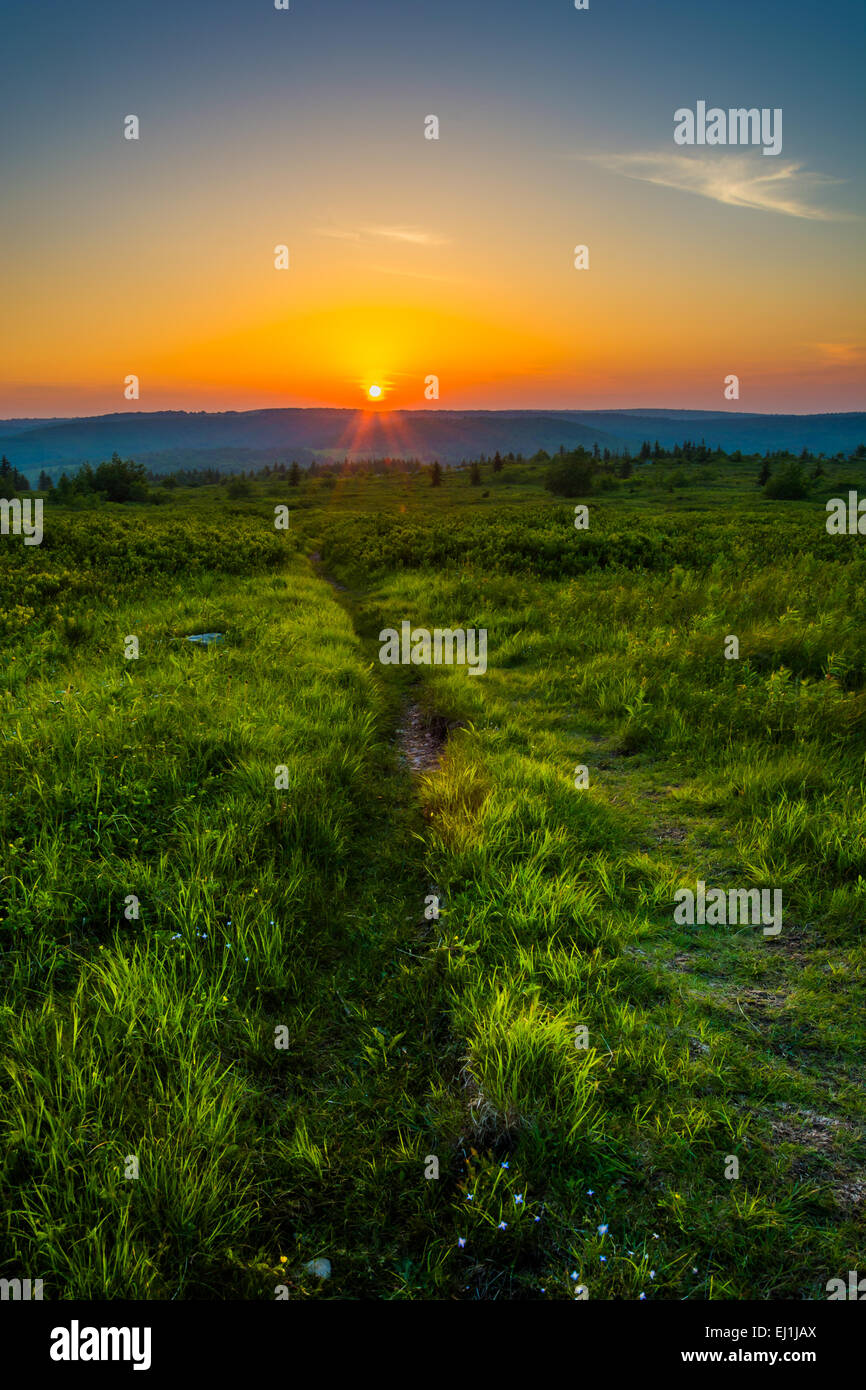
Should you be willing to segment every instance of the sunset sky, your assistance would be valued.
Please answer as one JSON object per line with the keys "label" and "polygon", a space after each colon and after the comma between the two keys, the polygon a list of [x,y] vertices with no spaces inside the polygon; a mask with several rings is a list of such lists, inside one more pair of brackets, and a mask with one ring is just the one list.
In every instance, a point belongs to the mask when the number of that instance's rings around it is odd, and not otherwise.
{"label": "sunset sky", "polygon": [[[689,406],[764,411],[862,410],[866,359],[863,0],[697,3],[693,0],[593,0],[583,13],[569,0],[293,0],[287,13],[265,0],[176,0],[1,3],[5,59],[0,124],[3,292],[0,415],[43,416],[173,408],[214,410],[307,405],[364,406],[372,382],[384,388],[375,409]],[[682,148],[673,142],[674,110],[702,100],[717,106],[783,108],[783,152],[770,158],[758,148]],[[725,402],[722,383],[729,372],[741,377],[740,400]],[[124,377],[140,376],[140,400],[123,401]],[[140,141],[122,138],[127,114],[141,118]],[[590,270],[572,268],[577,243],[590,246]],[[290,270],[274,269],[274,247],[289,245]],[[440,400],[424,401],[424,380],[436,374]],[[440,120],[440,140],[423,138],[429,114]]]}

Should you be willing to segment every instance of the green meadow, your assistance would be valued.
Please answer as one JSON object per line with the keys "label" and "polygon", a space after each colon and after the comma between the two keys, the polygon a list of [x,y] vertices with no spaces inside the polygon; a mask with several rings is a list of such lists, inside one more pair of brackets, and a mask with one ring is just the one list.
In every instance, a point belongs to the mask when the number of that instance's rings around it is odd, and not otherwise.
{"label": "green meadow", "polygon": [[[452,472],[314,478],[175,489],[156,504],[46,505],[42,545],[0,537],[0,1277],[42,1278],[48,1299],[825,1299],[827,1282],[863,1267],[866,842],[866,539],[825,531],[825,499],[866,483],[866,461],[834,464],[804,500],[769,500],[755,484],[756,465],[720,460],[672,471],[649,464],[586,497],[552,497],[539,462]],[[782,890],[783,928],[773,937],[753,923],[679,925],[675,895],[695,886]],[[381,664],[379,632],[412,627],[487,630],[487,667]],[[274,529],[274,506],[289,505],[289,530]],[[589,529],[573,525],[578,504],[589,505]],[[328,1259],[329,1279],[305,1268]]]}

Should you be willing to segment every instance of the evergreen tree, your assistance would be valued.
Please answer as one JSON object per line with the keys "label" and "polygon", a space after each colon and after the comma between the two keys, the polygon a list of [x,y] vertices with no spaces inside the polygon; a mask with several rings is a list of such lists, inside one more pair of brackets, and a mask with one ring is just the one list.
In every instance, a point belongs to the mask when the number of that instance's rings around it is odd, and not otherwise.
{"label": "evergreen tree", "polygon": [[431,468],[431,486],[436,487],[441,486],[442,474],[442,470],[438,461],[434,461]]}
{"label": "evergreen tree", "polygon": [[757,485],[762,487],[766,485],[771,475],[772,470],[768,458],[764,457],[757,481]]}
{"label": "evergreen tree", "polygon": [[289,471],[289,484],[294,487],[298,486],[300,479],[300,469],[297,461],[293,461]]}
{"label": "evergreen tree", "polygon": [[493,463],[493,470],[495,474],[503,470],[503,461],[499,451],[497,450],[494,456]]}
{"label": "evergreen tree", "polygon": [[477,461],[473,461],[470,467],[470,485],[475,486],[480,485],[481,481],[481,472],[479,463]]}
{"label": "evergreen tree", "polygon": [[71,486],[73,494],[83,495],[91,493],[95,490],[94,472],[89,462],[85,462],[79,469],[77,474],[73,478],[71,482]]}
{"label": "evergreen tree", "polygon": [[137,464],[131,460],[122,460],[116,451],[109,462],[101,462],[93,474],[88,464],[79,472],[78,479],[82,490],[104,492],[110,502],[140,501],[146,499],[148,490],[146,471],[143,465]]}
{"label": "evergreen tree", "polygon": [[49,491],[53,489],[54,485],[52,480],[45,470],[42,470],[39,475],[38,488],[41,491]]}

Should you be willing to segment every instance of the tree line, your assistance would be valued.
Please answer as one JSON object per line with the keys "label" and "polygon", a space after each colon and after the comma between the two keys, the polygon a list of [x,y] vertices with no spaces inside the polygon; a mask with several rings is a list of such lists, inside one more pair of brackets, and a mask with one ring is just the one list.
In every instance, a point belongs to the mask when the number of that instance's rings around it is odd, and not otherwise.
{"label": "tree line", "polygon": [[[559,496],[579,496],[597,490],[609,490],[632,477],[636,463],[642,469],[662,463],[758,463],[756,482],[770,498],[794,499],[808,496],[812,485],[825,473],[824,463],[866,462],[866,445],[861,444],[847,456],[842,450],[828,458],[804,448],[798,455],[786,449],[748,455],[686,440],[669,448],[645,440],[634,460],[627,446],[617,453],[594,444],[591,450],[581,446],[568,452],[563,444],[553,457],[541,448],[527,461],[521,453],[482,455],[455,468],[435,460],[428,465],[417,459],[376,458],[357,460],[314,461],[304,469],[296,462],[275,462],[255,470],[230,472],[213,467],[179,469],[169,473],[156,473],[130,459],[121,459],[117,452],[94,468],[86,462],[70,477],[64,472],[55,483],[45,470],[40,473],[37,490],[51,493],[59,503],[168,501],[172,489],[223,486],[229,498],[252,496],[254,482],[279,481],[296,488],[304,479],[317,478],[332,486],[338,478],[402,473],[427,475],[432,486],[439,487],[448,474],[467,475],[470,486],[480,486],[485,468],[498,475],[510,465],[547,464],[545,488]],[[0,496],[31,490],[27,478],[4,455],[0,463]],[[681,469],[663,480],[671,487],[686,486],[688,479]]]}

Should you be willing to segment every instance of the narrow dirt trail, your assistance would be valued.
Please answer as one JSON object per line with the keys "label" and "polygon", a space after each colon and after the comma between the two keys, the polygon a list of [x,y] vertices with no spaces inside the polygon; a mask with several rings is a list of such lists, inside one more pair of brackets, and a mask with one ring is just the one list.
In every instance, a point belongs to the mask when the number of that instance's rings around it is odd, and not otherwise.
{"label": "narrow dirt trail", "polygon": [[411,702],[407,706],[397,731],[398,747],[413,773],[419,774],[434,771],[439,767],[452,725],[440,716],[428,714],[418,702]]}
{"label": "narrow dirt trail", "polygon": [[[433,772],[440,764],[449,735],[457,725],[428,709],[415,695],[414,689],[410,688],[403,696],[401,712],[395,722],[395,743],[414,775]],[[312,551],[309,558],[315,574],[332,588],[339,602],[352,621],[359,640],[370,648],[371,657],[376,657],[377,647],[370,635],[359,622],[359,597],[325,571],[319,551]],[[384,672],[394,670],[390,667],[380,667],[384,677]],[[413,687],[417,687],[417,676],[413,677]]]}
{"label": "narrow dirt trail", "polygon": [[[369,765],[366,793],[370,810],[351,848],[333,904],[341,944],[327,962],[333,1006],[317,1030],[316,1060],[296,1078],[295,1110],[317,1158],[290,1222],[292,1235],[304,1230],[304,1252],[331,1261],[332,1275],[320,1292],[326,1298],[377,1296],[397,1277],[393,1271],[424,1269],[430,1244],[439,1234],[438,1210],[447,1208],[459,1178],[453,1140],[443,1137],[436,1097],[453,1089],[457,1072],[437,964],[440,930],[427,905],[437,891],[424,866],[426,829],[419,796],[419,779],[435,774],[445,749],[450,725],[426,714],[399,670],[371,668],[381,701],[376,752]],[[373,663],[378,647],[363,621],[363,598],[331,579],[311,555],[315,577],[329,584],[335,600],[351,619],[360,646]],[[437,1183],[425,1180],[425,1162],[432,1153],[441,1165]]]}

